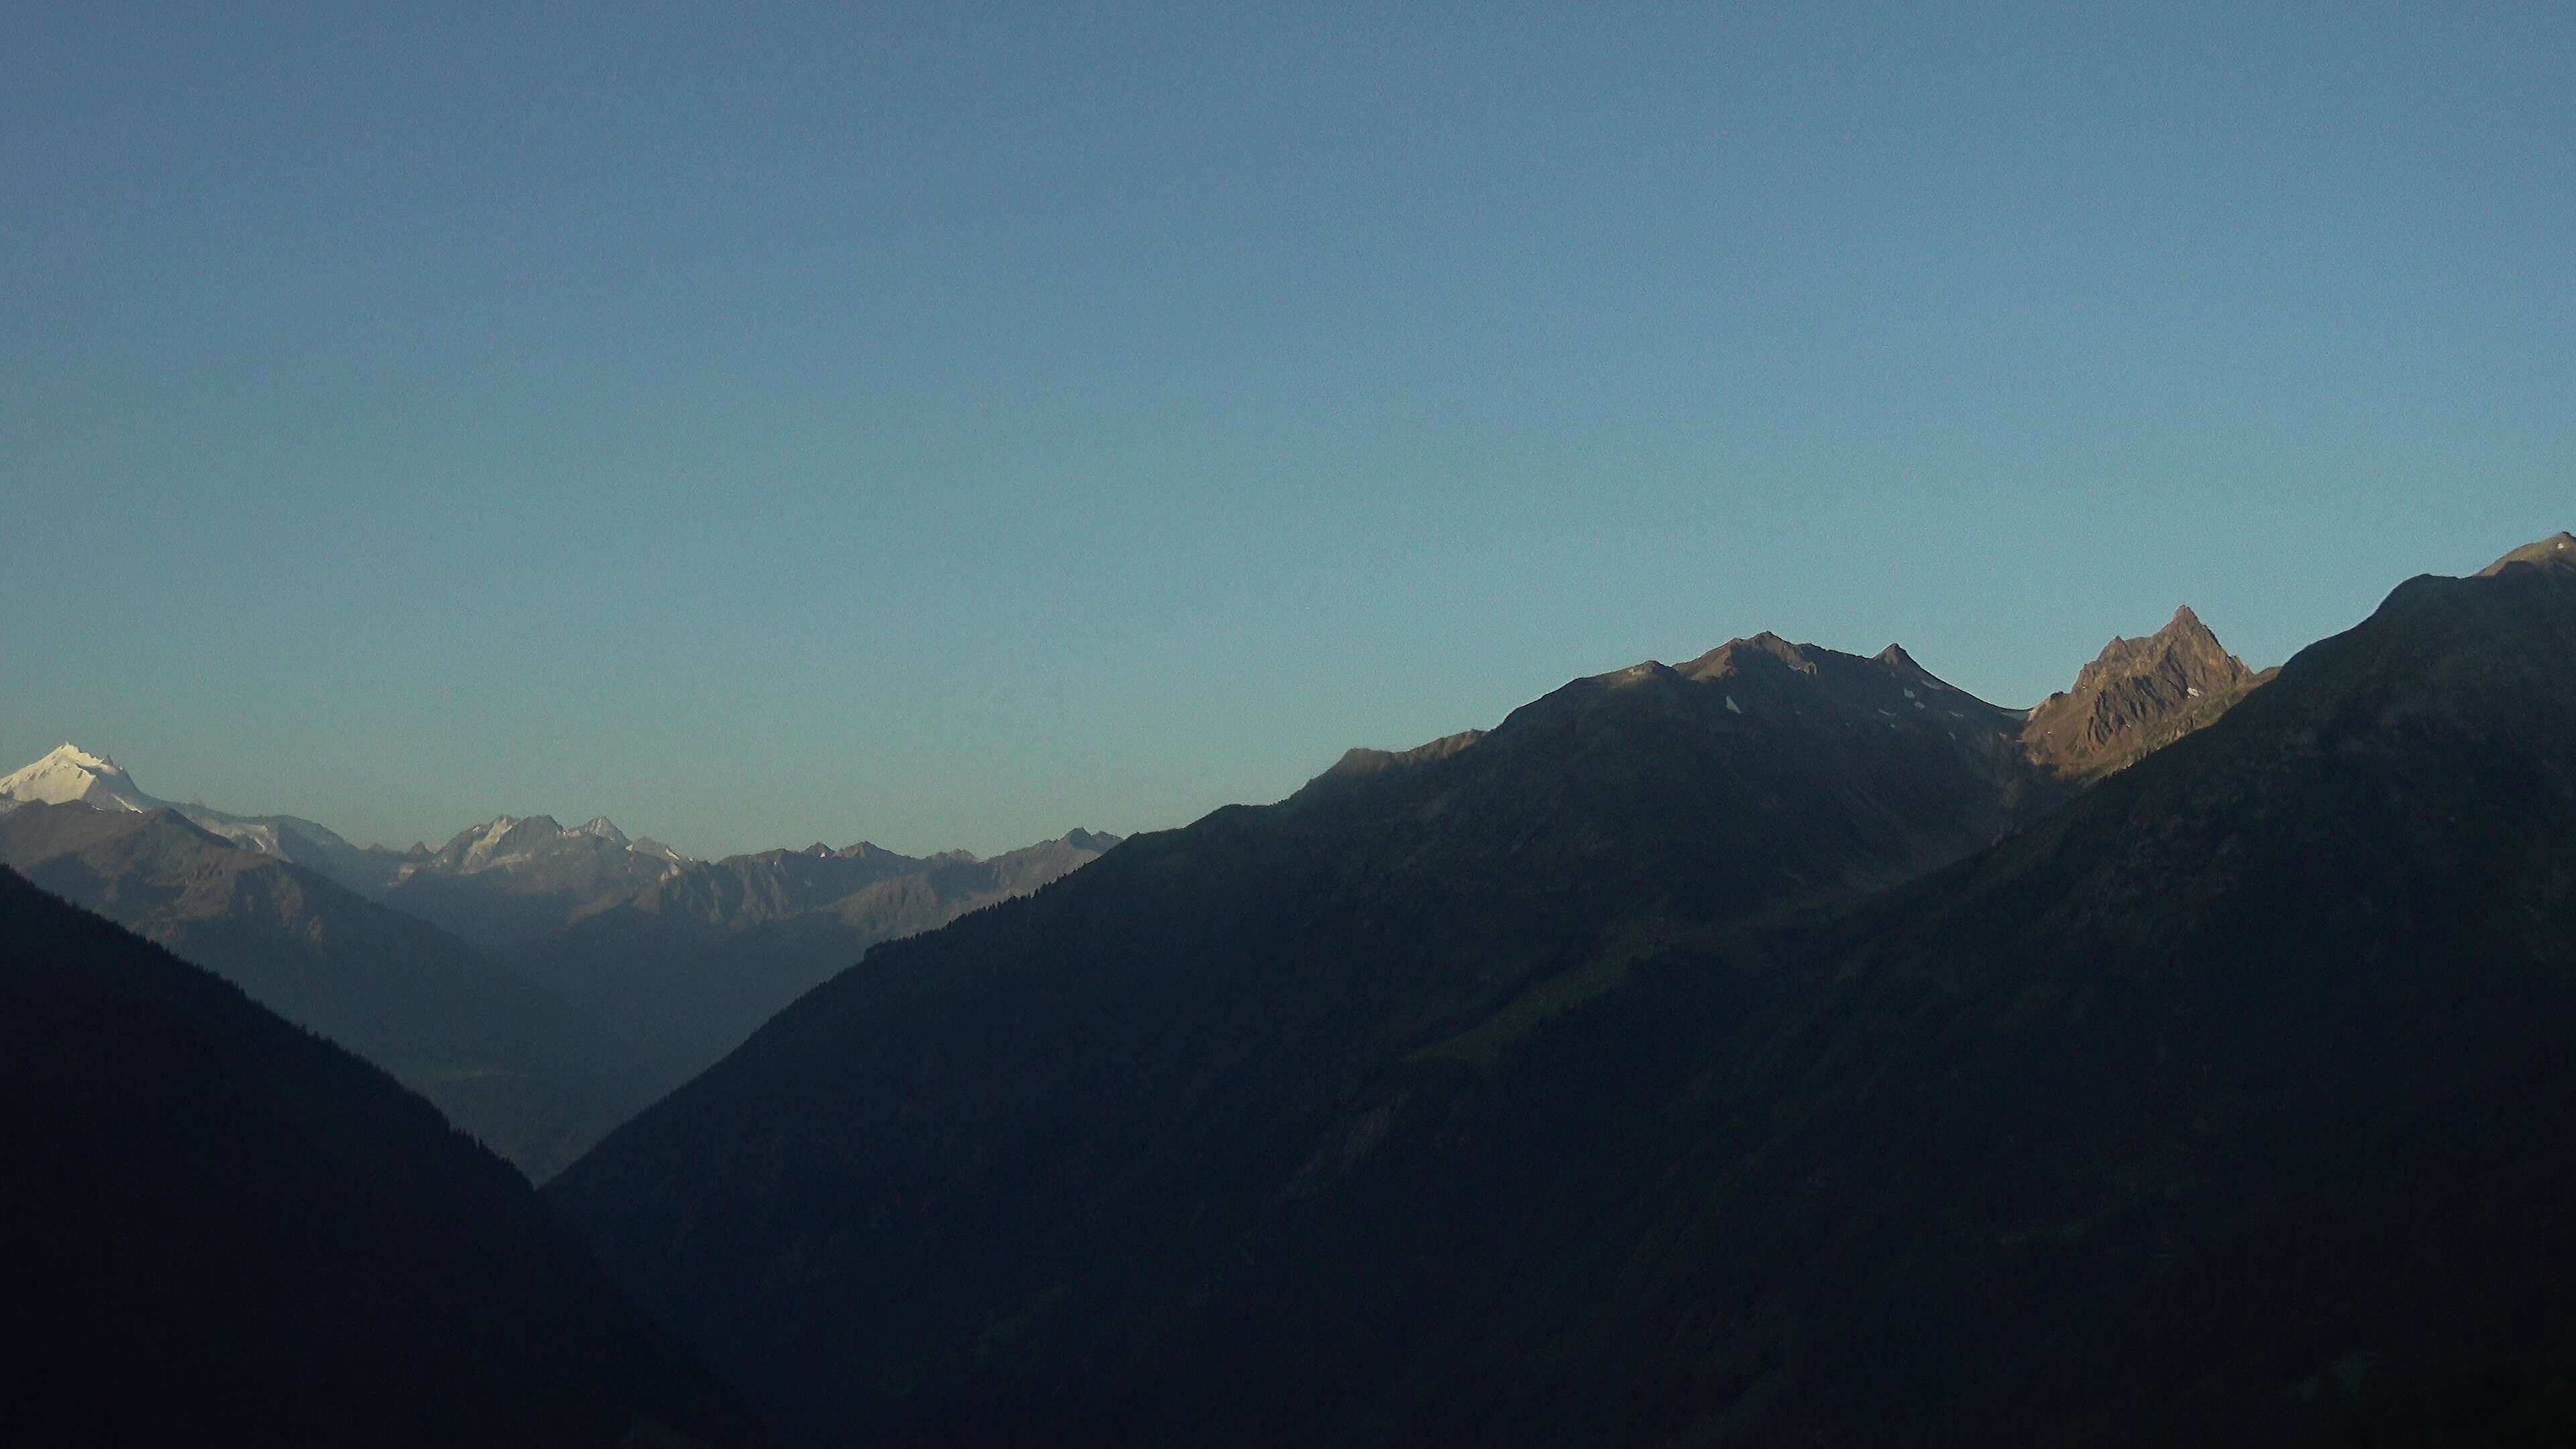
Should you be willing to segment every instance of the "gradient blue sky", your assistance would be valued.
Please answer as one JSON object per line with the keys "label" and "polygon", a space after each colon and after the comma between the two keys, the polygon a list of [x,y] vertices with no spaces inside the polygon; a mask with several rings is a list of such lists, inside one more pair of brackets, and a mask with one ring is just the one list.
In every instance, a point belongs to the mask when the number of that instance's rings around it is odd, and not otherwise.
{"label": "gradient blue sky", "polygon": [[823,840],[994,850],[1081,825],[1129,832],[1284,793],[1356,742],[1395,747],[1499,717],[1566,679],[1767,629],[1853,651],[1900,639],[1930,668],[1999,703],[2033,703],[2117,633],[2151,630],[2184,600],[2258,665],[2360,618],[2403,576],[2463,570],[2576,520],[2576,6],[969,5],[855,7],[17,6],[0,18],[0,501],[15,533],[0,578],[0,762],[73,739],[117,755],[147,788],[407,843],[501,811],[613,816],[701,854]]}

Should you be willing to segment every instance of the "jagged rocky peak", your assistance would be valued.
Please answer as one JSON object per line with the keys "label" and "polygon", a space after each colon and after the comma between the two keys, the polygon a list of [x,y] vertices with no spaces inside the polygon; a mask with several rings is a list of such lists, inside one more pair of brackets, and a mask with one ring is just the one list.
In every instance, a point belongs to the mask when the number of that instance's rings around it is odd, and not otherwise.
{"label": "jagged rocky peak", "polygon": [[2033,711],[2023,739],[2033,761],[2063,776],[2094,775],[2118,769],[2214,720],[2261,680],[2185,604],[2157,633],[2139,638],[2116,637],[2079,674],[2071,691],[2055,694]]}
{"label": "jagged rocky peak", "polygon": [[528,852],[542,842],[551,841],[565,834],[559,824],[551,816],[516,817],[504,814],[460,832],[435,854],[432,861],[445,870],[471,872]]}
{"label": "jagged rocky peak", "polygon": [[2481,571],[2478,577],[2494,577],[2518,566],[2557,570],[2576,570],[2576,535],[2563,531],[2509,552]]}
{"label": "jagged rocky peak", "polygon": [[2079,696],[2122,679],[2160,680],[2187,691],[2205,693],[2214,687],[2228,687],[2252,674],[2240,660],[2227,652],[2215,635],[2186,604],[2178,608],[2170,621],[2155,634],[2137,639],[2115,637],[2095,660],[2081,670],[2072,693]]}
{"label": "jagged rocky peak", "polygon": [[1956,692],[1954,687],[1928,670],[1898,643],[1892,642],[1871,660],[1907,683],[1921,685],[1937,691]]}
{"label": "jagged rocky peak", "polygon": [[604,814],[568,830],[547,814],[518,817],[505,814],[460,832],[423,862],[448,873],[470,873],[540,854],[550,858],[567,851],[586,858],[604,852],[630,852],[673,863],[686,861],[684,854],[648,837],[631,839]]}

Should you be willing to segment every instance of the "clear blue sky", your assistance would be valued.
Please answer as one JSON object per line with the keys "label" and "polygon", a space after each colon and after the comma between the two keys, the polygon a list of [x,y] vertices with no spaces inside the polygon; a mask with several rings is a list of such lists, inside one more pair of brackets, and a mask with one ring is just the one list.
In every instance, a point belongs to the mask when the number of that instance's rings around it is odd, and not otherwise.
{"label": "clear blue sky", "polygon": [[613,816],[701,854],[823,840],[996,850],[1080,825],[1130,832],[1285,793],[1352,743],[1400,746],[1499,717],[1564,680],[1766,629],[1852,651],[1901,640],[1930,668],[1999,703],[2033,703],[2117,633],[2151,630],[2184,600],[2258,665],[2356,620],[2405,575],[2461,571],[2576,520],[2576,6],[1008,5],[845,6],[16,6],[0,17],[0,502],[14,531],[0,580],[0,757],[11,766],[67,737],[116,754],[148,788],[408,843],[502,811]]}

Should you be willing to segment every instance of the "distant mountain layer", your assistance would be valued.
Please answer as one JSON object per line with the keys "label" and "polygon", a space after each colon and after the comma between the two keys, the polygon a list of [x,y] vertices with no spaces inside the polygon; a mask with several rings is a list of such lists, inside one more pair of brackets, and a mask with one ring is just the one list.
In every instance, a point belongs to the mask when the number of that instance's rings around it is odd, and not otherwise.
{"label": "distant mountain layer", "polygon": [[560,1169],[649,1096],[648,1076],[631,1051],[547,990],[491,963],[443,931],[365,898],[289,861],[241,848],[167,809],[108,811],[85,804],[30,803],[0,816],[0,860],[46,890],[109,917],[240,986],[261,1004],[385,1067],[540,1181]]}
{"label": "distant mountain layer", "polygon": [[21,803],[82,804],[96,809],[137,812],[168,808],[201,828],[254,852],[293,862],[363,895],[379,892],[412,856],[372,846],[360,848],[318,823],[286,815],[242,816],[198,804],[177,804],[148,795],[112,760],[66,743],[27,767],[0,779],[0,811]]}
{"label": "distant mountain layer", "polygon": [[738,1445],[761,1439],[734,1399],[628,1305],[517,1174],[371,1065],[280,1020],[229,985],[0,871],[0,1136],[10,1155],[0,1182],[0,1238],[13,1246],[0,1330],[11,1346],[0,1379],[13,1444]]}
{"label": "distant mountain layer", "polygon": [[568,829],[549,816],[500,816],[433,849],[363,850],[313,822],[170,805],[144,791],[110,759],[67,744],[0,781],[0,859],[242,984],[264,1003],[385,1065],[541,1180],[582,1152],[613,1124],[731,1049],[772,1012],[885,940],[938,926],[980,906],[1033,889],[1105,852],[1117,838],[1083,831],[985,861],[960,851],[914,859],[864,843],[696,862],[651,839],[631,839],[605,816]]}
{"label": "distant mountain layer", "polygon": [[962,852],[913,859],[864,843],[836,853],[821,847],[687,863],[633,899],[598,911],[518,948],[506,960],[617,1032],[652,1065],[659,1088],[674,1087],[739,1044],[763,1021],[807,990],[856,963],[877,943],[939,927],[975,909],[1028,892],[1082,866],[1118,844],[1115,837],[1078,829],[1059,839],[982,860]]}
{"label": "distant mountain layer", "polygon": [[2417,579],[2198,729],[2168,727],[2241,674],[2186,622],[2087,671],[2061,733],[1964,696],[1895,651],[1867,660],[1757,636],[1676,669],[1652,663],[1566,686],[1465,746],[1324,780],[1289,801],[1131,840],[1073,877],[872,956],[782,1011],[737,1052],[620,1130],[548,1189],[626,1285],[799,1432],[826,1443],[1527,1444],[2565,1442],[2576,1428],[2576,1157],[2559,1120],[2576,1090],[2576,569],[2552,539],[2481,579]]}
{"label": "distant mountain layer", "polygon": [[603,816],[569,830],[549,816],[503,817],[459,833],[440,849],[406,863],[388,884],[383,896],[390,904],[448,930],[485,951],[504,951],[638,895],[680,868],[682,856],[652,840],[632,841]]}

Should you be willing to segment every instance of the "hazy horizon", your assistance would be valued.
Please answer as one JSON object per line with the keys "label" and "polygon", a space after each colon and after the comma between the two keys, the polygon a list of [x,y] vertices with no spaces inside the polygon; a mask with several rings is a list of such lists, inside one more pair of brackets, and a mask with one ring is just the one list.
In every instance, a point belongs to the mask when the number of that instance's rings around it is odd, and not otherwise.
{"label": "hazy horizon", "polygon": [[1962,689],[2019,708],[2065,686],[2111,635],[2151,632],[2184,602],[2257,667],[2355,622],[2413,573],[2460,573],[2572,523],[2565,450],[2576,380],[2576,120],[2560,77],[2576,12],[2489,17],[2386,7],[1814,9],[1784,15],[1510,11],[1419,17],[1332,6],[1272,14],[1131,5],[1061,15],[938,5],[827,14],[226,15],[158,5],[25,16],[0,61],[1,176],[22,212],[0,235],[0,475],[26,536],[0,582],[0,769],[76,740],[168,798],[313,817],[360,841],[432,842],[497,813],[601,814],[699,856],[865,837],[899,850],[1004,850],[1081,826],[1126,834],[1285,794],[1352,745],[1401,747],[1500,718],[1566,680],[1763,631],[1864,654],[1895,640]]}

